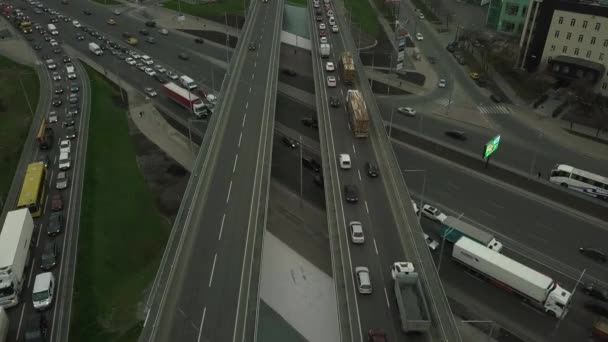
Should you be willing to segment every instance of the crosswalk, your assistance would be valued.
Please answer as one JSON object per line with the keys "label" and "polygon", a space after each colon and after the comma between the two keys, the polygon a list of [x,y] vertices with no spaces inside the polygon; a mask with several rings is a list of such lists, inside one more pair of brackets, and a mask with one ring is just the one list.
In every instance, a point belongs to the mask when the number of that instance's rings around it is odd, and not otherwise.
{"label": "crosswalk", "polygon": [[434,102],[442,106],[447,106],[455,102],[452,100],[451,102],[449,98],[441,98],[439,99],[434,100]]}
{"label": "crosswalk", "polygon": [[478,110],[482,113],[487,114],[508,114],[510,113],[510,109],[508,107],[504,106],[477,106]]}

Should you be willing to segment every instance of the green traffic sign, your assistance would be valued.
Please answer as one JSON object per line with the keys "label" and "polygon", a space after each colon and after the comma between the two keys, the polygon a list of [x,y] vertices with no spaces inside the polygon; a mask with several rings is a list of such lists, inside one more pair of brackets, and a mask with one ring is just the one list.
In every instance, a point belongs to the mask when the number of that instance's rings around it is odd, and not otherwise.
{"label": "green traffic sign", "polygon": [[493,138],[493,139],[486,143],[484,153],[484,159],[488,158],[498,149],[501,137],[500,134]]}

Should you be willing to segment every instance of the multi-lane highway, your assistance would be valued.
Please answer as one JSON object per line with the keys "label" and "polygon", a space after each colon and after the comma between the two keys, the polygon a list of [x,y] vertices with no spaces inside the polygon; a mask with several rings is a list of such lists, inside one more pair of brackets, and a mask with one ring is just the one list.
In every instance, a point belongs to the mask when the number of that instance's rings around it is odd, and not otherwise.
{"label": "multi-lane highway", "polygon": [[150,312],[143,339],[153,341],[204,341],[208,340],[227,341],[250,341],[254,336],[256,316],[260,244],[265,220],[270,169],[278,68],[279,40],[283,12],[282,1],[273,1],[268,3],[252,2],[250,21],[246,25],[237,52],[222,104],[215,115],[217,129],[211,133],[208,153],[201,153],[202,169],[192,171],[197,190],[191,204],[176,262],[168,267],[173,267],[167,287],[157,293],[161,296],[159,309]]}

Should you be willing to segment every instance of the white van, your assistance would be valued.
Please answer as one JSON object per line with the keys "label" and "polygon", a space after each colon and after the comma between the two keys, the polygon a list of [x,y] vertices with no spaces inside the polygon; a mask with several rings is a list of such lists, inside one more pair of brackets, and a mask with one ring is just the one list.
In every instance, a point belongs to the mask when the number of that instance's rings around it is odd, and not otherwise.
{"label": "white van", "polygon": [[340,168],[345,169],[350,169],[351,167],[351,160],[349,155],[347,154],[340,154],[339,157],[339,164]]}
{"label": "white van", "polygon": [[48,31],[49,31],[51,35],[58,35],[59,33],[55,25],[53,24],[49,24],[47,25]]}
{"label": "white van", "polygon": [[197,84],[195,83],[193,79],[185,75],[184,75],[179,78],[179,80],[180,82],[183,87],[189,90],[192,90],[197,88]]}
{"label": "white van", "polygon": [[34,308],[41,311],[46,309],[50,307],[52,303],[54,294],[55,284],[55,278],[51,272],[46,272],[37,275],[35,279],[32,296],[33,304]]}

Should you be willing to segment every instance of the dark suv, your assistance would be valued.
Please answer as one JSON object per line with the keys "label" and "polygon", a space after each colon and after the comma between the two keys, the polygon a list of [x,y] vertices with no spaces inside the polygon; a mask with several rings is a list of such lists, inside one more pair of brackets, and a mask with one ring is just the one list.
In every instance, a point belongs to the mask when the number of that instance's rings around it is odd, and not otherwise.
{"label": "dark suv", "polygon": [[302,161],[303,166],[315,172],[320,172],[321,170],[321,166],[315,159],[308,157],[304,157],[303,156]]}
{"label": "dark suv", "polygon": [[24,334],[24,342],[31,342],[46,341],[46,339],[48,328],[48,322],[44,314],[36,314],[30,317],[27,322]]}

